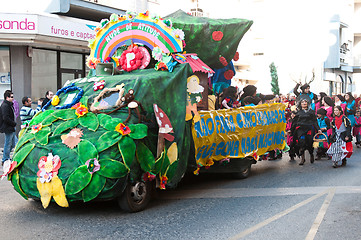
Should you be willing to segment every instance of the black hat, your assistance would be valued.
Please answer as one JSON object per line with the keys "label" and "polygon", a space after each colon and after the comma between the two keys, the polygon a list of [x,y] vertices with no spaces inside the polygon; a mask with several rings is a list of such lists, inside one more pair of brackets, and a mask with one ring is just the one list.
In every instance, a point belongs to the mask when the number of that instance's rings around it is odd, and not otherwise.
{"label": "black hat", "polygon": [[300,88],[304,93],[305,90],[306,89],[309,87],[310,87],[310,85],[306,83],[307,84],[302,85]]}
{"label": "black hat", "polygon": [[325,98],[324,96],[324,100],[326,104],[332,107],[334,106],[334,102],[330,97],[326,96]]}
{"label": "black hat", "polygon": [[243,93],[241,97],[242,99],[246,97],[247,96],[252,96],[256,93],[257,89],[258,88],[253,85],[249,85],[243,88]]}
{"label": "black hat", "polygon": [[325,116],[327,113],[327,111],[325,109],[321,108],[320,107],[317,111],[317,115],[318,114]]}

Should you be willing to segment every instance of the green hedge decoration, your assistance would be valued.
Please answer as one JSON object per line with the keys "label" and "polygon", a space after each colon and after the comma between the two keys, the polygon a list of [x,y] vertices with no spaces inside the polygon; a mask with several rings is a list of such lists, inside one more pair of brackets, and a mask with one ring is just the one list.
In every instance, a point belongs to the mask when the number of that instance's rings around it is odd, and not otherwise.
{"label": "green hedge decoration", "polygon": [[58,135],[71,128],[72,128],[76,127],[79,123],[79,122],[77,118],[75,119],[68,120],[58,125],[54,131],[52,135],[54,135],[52,136]]}
{"label": "green hedge decoration", "polygon": [[81,165],[83,166],[78,167],[70,176],[65,186],[65,191],[66,195],[72,195],[78,193],[84,189],[90,182],[92,178],[92,176],[88,171],[88,169],[86,165]]}
{"label": "green hedge decoration", "polygon": [[21,188],[19,180],[20,178],[18,172],[17,168],[16,171],[15,169],[11,176],[11,181],[13,185],[15,190],[25,199],[28,200],[28,196],[25,194]]}
{"label": "green hedge decoration", "polygon": [[47,145],[48,143],[48,137],[51,133],[51,129],[48,127],[43,127],[41,130],[35,133],[35,137],[36,141],[42,145]]}
{"label": "green hedge decoration", "polygon": [[125,136],[118,142],[118,147],[123,159],[123,163],[127,166],[126,167],[130,169],[130,167],[134,160],[136,148],[136,143],[135,145],[134,140],[129,137]]}
{"label": "green hedge decoration", "polygon": [[114,131],[108,131],[110,132],[106,132],[99,137],[98,141],[94,143],[94,144],[98,151],[99,152],[103,151],[109,148],[118,142],[122,137],[118,132]]}
{"label": "green hedge decoration", "polygon": [[84,164],[87,160],[95,158],[98,159],[98,152],[95,146],[89,141],[85,139],[83,139],[78,145],[78,156],[81,163]]}
{"label": "green hedge decoration", "polygon": [[142,124],[134,124],[136,125],[130,124],[129,127],[131,131],[129,135],[131,138],[136,139],[142,139],[147,136],[147,132],[148,128],[146,125]]}
{"label": "green hedge decoration", "polygon": [[141,168],[144,172],[151,172],[151,171],[154,167],[155,163],[155,159],[152,152],[149,149],[144,143],[140,142],[137,147],[136,152],[136,156]]}
{"label": "green hedge decoration", "polygon": [[97,173],[107,178],[111,178],[113,179],[117,178],[121,178],[127,175],[129,171],[126,166],[122,163],[121,162],[110,159],[102,159],[104,160],[99,160],[99,162],[101,166],[100,170]]}
{"label": "green hedge decoration", "polygon": [[43,126],[47,126],[58,120],[58,118],[54,117],[56,116],[50,115],[48,116],[41,122]]}
{"label": "green hedge decoration", "polygon": [[27,144],[21,148],[18,152],[16,152],[12,160],[17,162],[17,164],[16,168],[23,162],[28,155],[33,149],[35,146],[35,144]]}
{"label": "green hedge decoration", "polygon": [[106,181],[106,179],[100,175],[98,174],[93,174],[90,183],[83,189],[82,193],[83,201],[86,202],[87,202],[97,197],[103,189],[105,185]]}
{"label": "green hedge decoration", "polygon": [[82,126],[87,128],[92,131],[96,131],[99,125],[99,122],[97,117],[94,113],[90,112],[89,111],[86,115],[79,118],[79,124]]}
{"label": "green hedge decoration", "polygon": [[54,110],[46,110],[46,111],[38,113],[39,114],[35,115],[29,124],[30,128],[32,125],[36,125],[40,123],[46,118],[54,112]]}
{"label": "green hedge decoration", "polygon": [[59,109],[61,110],[56,110],[52,115],[58,119],[66,120],[73,119],[77,117],[75,113],[75,110],[73,109]]}
{"label": "green hedge decoration", "polygon": [[34,134],[28,133],[27,133],[23,135],[22,136],[19,140],[16,146],[14,151],[17,152],[19,149],[21,147],[26,143],[32,139],[34,138]]}

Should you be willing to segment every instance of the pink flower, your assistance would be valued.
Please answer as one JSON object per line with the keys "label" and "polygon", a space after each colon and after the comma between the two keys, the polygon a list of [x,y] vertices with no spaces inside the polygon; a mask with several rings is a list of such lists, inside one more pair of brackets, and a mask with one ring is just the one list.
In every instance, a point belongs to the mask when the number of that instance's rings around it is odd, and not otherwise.
{"label": "pink flower", "polygon": [[37,125],[33,125],[32,128],[31,133],[35,133],[40,131],[42,128],[42,124],[41,123]]}
{"label": "pink flower", "polygon": [[95,158],[91,159],[90,159],[85,162],[85,164],[88,168],[88,172],[91,174],[92,174],[100,170],[100,166],[99,161]]}
{"label": "pink flower", "polygon": [[77,103],[70,108],[72,109],[76,109],[82,104],[79,102]]}
{"label": "pink flower", "polygon": [[52,153],[49,153],[48,156],[42,156],[39,160],[38,166],[39,170],[37,173],[37,175],[42,183],[46,182],[50,182],[53,177],[57,175],[61,165],[61,161],[58,155],[53,156]]}

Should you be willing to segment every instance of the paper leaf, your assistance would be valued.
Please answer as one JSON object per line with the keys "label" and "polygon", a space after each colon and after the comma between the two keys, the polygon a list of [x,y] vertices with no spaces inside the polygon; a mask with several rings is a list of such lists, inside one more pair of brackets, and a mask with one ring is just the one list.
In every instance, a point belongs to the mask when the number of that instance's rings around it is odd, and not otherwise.
{"label": "paper leaf", "polygon": [[16,169],[16,171],[15,169],[11,175],[11,181],[14,188],[24,199],[28,200],[28,197],[21,188],[20,184],[19,179],[18,169]]}
{"label": "paper leaf", "polygon": [[17,168],[25,159],[28,155],[33,149],[35,146],[35,144],[27,144],[21,148],[18,152],[16,152],[13,158],[13,161],[16,161],[18,163],[16,167]]}
{"label": "paper leaf", "polygon": [[165,175],[167,171],[169,166],[171,165],[167,154],[164,156],[164,159],[162,165],[161,170],[160,172],[161,176]]}
{"label": "paper leaf", "polygon": [[131,133],[128,135],[132,138],[135,139],[142,139],[147,136],[147,132],[148,128],[146,125],[142,124],[133,124],[129,125],[129,127],[131,129]]}
{"label": "paper leaf", "polygon": [[178,161],[175,162],[169,166],[169,167],[166,174],[167,178],[171,181],[171,180],[174,176],[176,172],[178,165]]}
{"label": "paper leaf", "polygon": [[51,181],[52,185],[52,194],[55,201],[59,206],[64,207],[68,207],[69,205],[65,195],[65,193],[61,180],[57,177],[59,176],[55,176]]}
{"label": "paper leaf", "polygon": [[98,119],[94,113],[90,112],[89,112],[84,116],[80,117],[79,120],[80,125],[87,128],[92,131],[96,131],[99,125],[99,123]]}
{"label": "paper leaf", "polygon": [[52,115],[57,118],[59,119],[66,120],[78,118],[77,117],[75,113],[75,110],[73,109],[61,109],[59,110],[54,111]]}
{"label": "paper leaf", "polygon": [[70,176],[65,186],[65,191],[66,195],[72,195],[77,193],[83,190],[90,182],[92,178],[92,176],[88,171],[88,169],[86,165],[81,165],[83,166],[78,167]]}
{"label": "paper leaf", "polygon": [[99,137],[98,141],[94,143],[94,144],[98,151],[99,152],[103,151],[109,148],[118,142],[122,137],[118,132],[112,131],[108,131],[110,132],[106,132]]}
{"label": "paper leaf", "polygon": [[52,135],[54,136],[60,134],[65,131],[69,129],[77,126],[78,124],[79,123],[77,118],[75,119],[68,120],[58,125],[54,131]]}
{"label": "paper leaf", "polygon": [[169,159],[170,163],[171,164],[175,162],[178,158],[178,150],[177,145],[174,141],[174,144],[173,142],[169,148],[168,147],[167,155]]}
{"label": "paper leaf", "polygon": [[39,178],[37,178],[37,188],[41,197],[41,199],[40,197],[43,207],[43,208],[47,208],[51,200],[52,196],[52,186],[51,182],[47,182],[41,183]]}
{"label": "paper leaf", "polygon": [[41,130],[35,133],[35,137],[36,141],[42,145],[47,145],[48,143],[48,137],[51,133],[51,129],[48,127],[43,127]]}
{"label": "paper leaf", "polygon": [[19,149],[20,148],[26,143],[32,139],[34,138],[34,134],[28,133],[27,133],[23,135],[19,140],[14,151],[17,152]]}
{"label": "paper leaf", "polygon": [[91,182],[83,189],[82,194],[82,195],[84,202],[87,202],[97,197],[103,189],[106,183],[106,179],[102,176],[96,173],[94,173],[92,177]]}
{"label": "paper leaf", "polygon": [[133,163],[135,156],[136,145],[134,142],[134,140],[128,137],[123,137],[118,143],[118,147],[123,159],[123,162],[128,169],[130,169],[132,163]]}
{"label": "paper leaf", "polygon": [[156,174],[160,173],[164,159],[166,153],[164,151],[160,154],[162,155],[157,159],[156,158],[154,167],[151,172],[155,174]]}
{"label": "paper leaf", "polygon": [[54,110],[47,110],[43,112],[41,112],[35,115],[29,124],[29,126],[36,125],[40,124],[43,120],[54,112]]}
{"label": "paper leaf", "polygon": [[136,150],[136,156],[141,168],[144,172],[151,172],[155,164],[155,159],[152,153],[146,145],[141,142],[140,142],[137,147]]}
{"label": "paper leaf", "polygon": [[112,117],[108,115],[104,114],[98,114],[97,117],[99,121],[99,124],[104,128],[110,131],[113,129],[107,129],[106,126],[109,121],[111,121]]}
{"label": "paper leaf", "polygon": [[54,115],[50,115],[48,116],[41,122],[43,126],[47,126],[58,120],[59,119],[53,116]]}
{"label": "paper leaf", "polygon": [[121,178],[127,175],[129,171],[126,166],[122,163],[121,162],[110,159],[104,159],[99,161],[100,163],[100,169],[97,173],[107,178],[113,178],[113,179],[117,178]]}
{"label": "paper leaf", "polygon": [[95,146],[89,141],[85,139],[84,139],[79,143],[78,148],[78,153],[79,159],[82,164],[86,164],[85,163],[87,160],[95,158],[98,159],[98,152]]}

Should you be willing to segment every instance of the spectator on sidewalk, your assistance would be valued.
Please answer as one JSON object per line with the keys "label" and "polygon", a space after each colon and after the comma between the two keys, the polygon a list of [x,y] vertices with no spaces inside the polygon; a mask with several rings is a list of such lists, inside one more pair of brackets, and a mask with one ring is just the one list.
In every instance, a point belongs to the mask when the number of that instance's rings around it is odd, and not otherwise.
{"label": "spectator on sidewalk", "polygon": [[16,126],[15,115],[13,105],[14,96],[12,92],[10,90],[6,90],[4,93],[4,100],[2,104],[1,105],[1,115],[2,115],[0,123],[0,131],[4,133],[5,135],[4,149],[3,154],[2,165],[3,165],[5,161],[10,159],[10,153],[11,151],[15,146],[17,142],[17,139],[15,131]]}
{"label": "spectator on sidewalk", "polygon": [[50,101],[52,100],[53,96],[54,95],[52,91],[47,91],[45,95],[45,98],[41,105],[41,109]]}
{"label": "spectator on sidewalk", "polygon": [[31,108],[32,100],[30,97],[24,96],[22,99],[23,106],[20,111],[20,117],[22,125],[21,126],[22,128],[27,127],[32,118],[34,117],[36,113],[38,113],[41,109],[41,102],[39,99],[37,108],[35,110]]}

